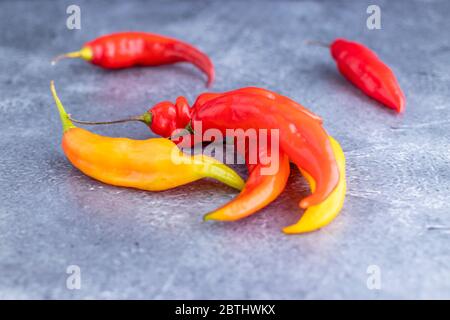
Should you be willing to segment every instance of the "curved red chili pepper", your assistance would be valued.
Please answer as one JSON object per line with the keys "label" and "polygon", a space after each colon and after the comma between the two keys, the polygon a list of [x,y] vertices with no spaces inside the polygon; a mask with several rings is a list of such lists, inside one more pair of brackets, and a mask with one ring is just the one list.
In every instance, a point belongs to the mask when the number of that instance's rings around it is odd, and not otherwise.
{"label": "curved red chili pepper", "polygon": [[246,93],[231,93],[221,95],[193,108],[192,121],[201,121],[203,130],[212,128],[220,130],[226,135],[226,129],[280,129],[280,147],[296,165],[303,169],[311,175],[317,183],[317,187],[314,193],[301,201],[299,205],[303,208],[320,203],[333,191],[339,180],[339,173],[331,146],[326,132],[318,121],[298,109],[283,103],[279,104],[264,96]]}
{"label": "curved red chili pepper", "polygon": [[331,53],[337,64],[339,70],[341,74],[370,97],[382,103],[386,106],[399,112],[403,112],[405,107],[405,97],[401,89],[393,72],[386,64],[381,61],[375,53],[360,43],[350,41],[343,39],[336,39],[330,46]]}
{"label": "curved red chili pepper", "polygon": [[82,58],[104,68],[111,69],[127,68],[133,66],[153,66],[176,63],[177,62],[189,62],[193,64],[207,75],[208,79],[207,86],[211,85],[214,79],[214,68],[212,63],[208,56],[193,46],[179,40],[155,34],[142,32],[123,32],[105,35],[86,43],[80,51],[69,53],[56,58],[54,62],[64,57],[73,57]]}

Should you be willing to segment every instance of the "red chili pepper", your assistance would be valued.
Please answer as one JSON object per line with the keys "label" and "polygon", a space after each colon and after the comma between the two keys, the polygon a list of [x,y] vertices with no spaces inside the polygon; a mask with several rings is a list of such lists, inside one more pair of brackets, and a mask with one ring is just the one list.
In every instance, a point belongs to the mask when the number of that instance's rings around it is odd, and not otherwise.
{"label": "red chili pepper", "polygon": [[[261,160],[262,153],[270,151],[270,148],[263,150],[260,149],[256,164],[251,164],[249,161],[248,148],[246,151],[245,158],[249,174],[244,188],[238,196],[218,209],[205,215],[203,220],[235,221],[251,215],[269,204],[279,196],[286,186],[290,171],[289,158],[283,151],[279,150],[278,165],[278,171],[270,175],[262,174],[262,170],[269,166],[274,165],[273,163],[267,164]],[[287,98],[264,89],[256,88],[243,88],[231,92],[244,92],[258,94],[271,98],[277,96],[279,102],[285,98],[284,102],[288,102],[293,107],[297,108],[297,103]],[[168,114],[159,109],[169,109],[174,108],[167,104],[158,104],[147,112],[153,115],[153,121],[160,122],[165,122],[165,116]],[[200,106],[212,100],[225,94],[226,93],[204,93],[197,98],[195,105]],[[166,127],[171,127],[180,126],[176,129],[182,129],[188,124],[187,117],[183,117],[182,121],[177,121],[171,116],[169,121],[172,125]],[[152,126],[151,128],[154,133],[165,136],[171,135],[165,130],[161,130],[161,126]],[[321,119],[313,114],[304,107],[300,106],[299,110],[321,122]],[[193,141],[192,136],[189,141]],[[184,142],[180,141],[181,145]],[[180,96],[177,100],[179,102]]]}
{"label": "red chili pepper", "polygon": [[[266,155],[270,156],[270,141],[267,148],[262,149],[260,144],[257,145],[260,147],[256,161],[254,164],[249,161],[249,152],[248,145],[244,156],[249,174],[244,188],[238,196],[221,207],[205,215],[203,220],[235,221],[241,219],[250,215],[265,207],[277,198],[285,188],[290,172],[289,157],[283,152],[278,150],[279,154],[278,158],[274,157],[271,161],[278,161],[278,163],[268,163],[260,159]],[[197,98],[195,105],[201,105],[213,99],[223,95],[223,93],[204,93]],[[265,89],[253,88],[241,88],[242,92],[255,92],[265,95],[271,92]],[[163,108],[158,105],[148,111],[155,116],[154,119],[161,122],[164,115],[160,113],[156,116],[154,112],[155,108]],[[183,116],[177,124],[180,125],[177,129],[185,128],[189,122]],[[273,166],[279,169],[273,174],[263,174],[263,170]],[[154,130],[153,125],[151,128],[153,132],[158,134],[162,133],[166,134],[167,131]],[[194,141],[191,136],[190,142],[192,146]],[[178,143],[183,144],[182,138]],[[179,97],[177,101],[183,97]],[[174,121],[171,122],[175,125]],[[304,108],[308,113],[308,110]]]}
{"label": "red chili pepper", "polygon": [[[270,175],[261,173],[264,168],[276,165],[275,163],[265,164],[258,158],[258,162],[252,165],[247,163],[249,175],[244,188],[238,196],[221,207],[205,215],[203,220],[235,221],[241,219],[250,215],[265,207],[277,198],[283,191],[287,183],[290,171],[289,159],[285,153],[279,152],[278,167],[276,173]],[[259,150],[261,154],[266,150]]]}
{"label": "red chili pepper", "polygon": [[226,129],[279,129],[280,139],[280,147],[296,165],[310,174],[317,183],[317,187],[314,193],[301,201],[299,205],[303,208],[320,203],[334,190],[339,180],[339,173],[327,133],[316,119],[309,116],[300,110],[283,103],[279,104],[264,96],[246,93],[226,93],[201,105],[193,105],[192,121],[201,121],[203,130],[212,128],[220,130],[226,135]]}
{"label": "red chili pepper", "polygon": [[[277,198],[282,192],[286,186],[290,171],[289,159],[286,154],[280,151],[278,158],[274,157],[271,161],[278,161],[278,163],[268,163],[260,159],[266,155],[270,156],[270,141],[267,148],[258,150],[258,155],[254,164],[249,161],[249,154],[248,143],[244,156],[249,175],[246,181],[245,186],[238,196],[221,207],[205,215],[204,220],[234,221],[241,219],[250,215],[265,207]],[[175,105],[169,102],[158,103],[153,108],[148,111],[152,116],[155,121],[151,123],[150,127],[153,132],[159,135],[166,137],[172,136],[176,130],[184,129],[190,123],[190,111],[192,111],[184,97],[178,97]],[[186,135],[175,140],[178,145],[191,146],[196,142],[192,134],[187,145],[184,139]],[[204,103],[222,94],[206,93],[201,98],[202,102]],[[263,170],[272,166],[279,168],[274,174],[263,174]],[[172,111],[177,107],[177,112]]]}
{"label": "red chili pepper", "polygon": [[109,69],[114,69],[125,68],[135,66],[153,66],[176,63],[177,62],[189,62],[193,64],[207,75],[208,79],[207,85],[210,86],[214,79],[214,68],[212,63],[208,56],[190,44],[171,38],[151,33],[137,32],[123,32],[106,35],[98,38],[85,44],[81,50],[61,55],[54,59],[53,63],[63,58],[81,58],[101,67]]}
{"label": "red chili pepper", "polygon": [[167,138],[172,136],[177,129],[182,129],[186,127],[190,120],[191,109],[185,97],[181,96],[177,98],[175,105],[171,102],[167,101],[156,104],[148,113],[152,116],[148,119],[151,121],[146,123],[149,125],[151,130],[159,135]]}
{"label": "red chili pepper", "polygon": [[330,46],[331,53],[337,64],[339,70],[341,74],[370,97],[382,103],[386,106],[399,112],[403,112],[405,107],[405,97],[401,89],[393,72],[386,64],[381,61],[375,53],[360,43],[350,41],[343,39],[336,39]]}
{"label": "red chili pepper", "polygon": [[[243,93],[247,93],[252,94],[263,96],[274,101],[279,104],[284,104],[297,109],[304,113],[308,116],[315,119],[321,123],[323,122],[321,118],[300,104],[291,99],[269,90],[261,88],[255,87],[246,87],[227,92],[225,94]],[[224,93],[203,93],[195,100],[194,106],[203,104],[207,101],[219,96],[223,95]]]}

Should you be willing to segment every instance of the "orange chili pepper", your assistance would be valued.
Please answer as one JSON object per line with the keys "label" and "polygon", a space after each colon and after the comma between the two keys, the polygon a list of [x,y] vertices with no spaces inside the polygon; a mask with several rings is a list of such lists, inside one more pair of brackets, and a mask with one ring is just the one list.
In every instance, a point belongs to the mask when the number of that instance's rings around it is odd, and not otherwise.
{"label": "orange chili pepper", "polygon": [[290,173],[290,169],[289,158],[285,153],[280,151],[279,158],[278,168],[277,172],[271,175],[267,175],[261,174],[262,169],[270,166],[274,164],[264,164],[260,162],[253,166],[247,165],[249,169],[249,175],[244,188],[238,196],[220,208],[204,216],[204,221],[212,220],[227,221],[233,221],[241,219],[250,215],[263,208],[272,202],[281,194],[285,187]]}
{"label": "orange chili pepper", "polygon": [[230,168],[213,158],[201,155],[189,156],[185,154],[170,140],[163,138],[156,138],[144,140],[135,140],[124,138],[115,138],[98,135],[84,129],[75,127],[71,121],[56,93],[55,88],[52,81],[51,90],[60,114],[63,127],[62,147],[67,157],[72,164],[88,176],[108,184],[119,186],[130,187],[152,191],[157,191],[169,189],[207,177],[211,177],[239,190],[243,189],[244,183],[240,176]]}
{"label": "orange chili pepper", "polygon": [[[289,159],[284,153],[280,152],[279,170],[273,175],[261,175],[260,171],[263,166],[260,162],[252,168],[248,164],[250,173],[249,177],[244,188],[238,196],[231,201],[220,208],[204,216],[204,220],[235,221],[248,216],[263,208],[277,198],[280,193],[284,190],[289,174]],[[340,177],[338,185],[328,197],[322,202],[318,204],[307,208],[298,222],[282,229],[287,234],[296,234],[310,232],[317,230],[327,225],[336,218],[343,206],[345,198],[346,188],[345,163],[345,156],[338,142],[329,135],[330,142],[332,146],[340,173]],[[305,171],[300,169],[313,191],[316,186],[314,179]]]}

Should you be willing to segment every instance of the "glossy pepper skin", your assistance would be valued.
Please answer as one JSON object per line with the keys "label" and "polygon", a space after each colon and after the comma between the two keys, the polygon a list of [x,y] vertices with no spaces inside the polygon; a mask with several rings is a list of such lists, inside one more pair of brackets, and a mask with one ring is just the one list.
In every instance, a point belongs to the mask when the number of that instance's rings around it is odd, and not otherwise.
{"label": "glossy pepper skin", "polygon": [[331,55],[334,59],[341,74],[357,87],[370,97],[378,101],[399,113],[403,112],[405,108],[405,97],[393,72],[373,51],[361,44],[343,39],[336,39],[330,46]]}
{"label": "glossy pepper skin", "polygon": [[244,182],[232,169],[212,158],[200,155],[191,157],[184,154],[170,140],[162,138],[143,140],[135,140],[124,138],[114,138],[98,135],[74,126],[59,99],[52,83],[51,88],[63,125],[63,134],[62,147],[69,161],[82,172],[95,179],[111,185],[136,188],[144,190],[155,191],[165,190],[189,183],[207,177],[211,177],[239,190],[243,188]]}
{"label": "glossy pepper skin", "polygon": [[[205,215],[204,220],[234,221],[241,219],[250,215],[265,207],[273,201],[281,194],[285,187],[289,176],[290,170],[289,159],[285,153],[279,151],[278,164],[278,171],[273,175],[262,174],[263,169],[274,164],[259,161],[267,150],[261,150],[256,164],[250,164],[248,160],[248,149],[245,157],[249,174],[244,188],[238,196],[220,208]],[[148,111],[154,121],[150,125],[152,132],[165,137],[171,137],[176,130],[184,129],[190,121],[191,110],[185,97],[178,97],[175,104],[168,102],[158,103]],[[204,103],[221,95],[220,93],[205,93],[198,97],[196,104],[199,105]],[[183,139],[176,140],[180,145],[183,145]],[[190,144],[185,146],[190,146],[195,142],[191,137]]]}
{"label": "glossy pepper skin", "polygon": [[[218,209],[205,215],[203,220],[234,221],[239,220],[255,213],[269,204],[277,198],[285,188],[289,176],[290,170],[289,160],[285,153],[280,151],[278,171],[272,175],[262,175],[261,170],[266,166],[260,160],[261,156],[257,158],[258,162],[255,164],[249,164],[248,158],[248,154],[245,155],[249,175],[244,188],[238,196]],[[284,228],[283,231],[287,234],[298,234],[317,230],[325,226],[335,219],[342,209],[346,192],[345,156],[339,144],[333,137],[329,136],[330,143],[339,169],[340,178],[338,184],[331,194],[323,201],[316,205],[308,207],[299,221],[295,224]],[[214,93],[205,93],[198,97],[196,104],[201,105],[221,95]],[[299,169],[308,182],[312,190],[315,190],[315,181],[305,170]],[[185,117],[182,121],[178,122],[181,129],[188,122]],[[267,151],[261,150],[262,154]],[[162,111],[159,115],[163,116]]]}
{"label": "glossy pepper skin", "polygon": [[203,104],[207,101],[225,94],[230,94],[243,93],[254,94],[258,96],[262,96],[267,98],[278,104],[283,104],[293,108],[297,109],[306,115],[316,120],[320,123],[323,122],[321,118],[300,104],[295,101],[277,93],[269,90],[257,87],[245,87],[241,88],[227,92],[217,93],[204,93],[199,96],[194,103],[194,107]]}
{"label": "glossy pepper skin", "polygon": [[[295,234],[315,231],[327,225],[336,218],[336,217],[340,212],[343,206],[346,192],[346,182],[345,161],[345,157],[341,147],[337,141],[330,136],[330,140],[334,153],[339,168],[340,176],[339,183],[330,195],[321,203],[307,208],[299,221],[295,224],[284,228],[283,231],[288,234]],[[306,171],[301,170],[303,175],[307,180],[312,190],[315,190],[315,181]]]}
{"label": "glossy pepper skin", "polygon": [[[275,200],[284,189],[289,175],[289,160],[285,154],[280,153],[280,158],[279,169],[275,175],[261,175],[260,171],[263,165],[260,162],[255,165],[249,166],[249,177],[244,188],[238,196],[231,201],[220,208],[204,216],[204,220],[235,221],[251,215]],[[333,137],[329,136],[330,141],[339,167],[340,177],[338,185],[328,197],[322,202],[316,205],[308,207],[303,214],[300,220],[296,224],[283,228],[283,232],[287,234],[298,234],[315,231],[331,223],[339,214],[343,206],[345,198],[346,189],[345,157],[340,145]],[[311,189],[315,190],[315,181],[306,171],[301,170],[303,175],[309,183]]]}
{"label": "glossy pepper skin", "polygon": [[155,105],[146,113],[150,115],[148,124],[151,130],[161,136],[167,138],[172,136],[177,129],[184,129],[189,122],[191,117],[191,109],[185,97],[180,96],[176,100],[175,104],[169,101],[161,102]]}
{"label": "glossy pepper skin", "polygon": [[[221,130],[224,135],[226,129],[280,129],[281,149],[299,168],[311,173],[319,186],[314,193],[300,202],[300,206],[303,208],[320,203],[333,191],[339,180],[339,172],[329,140],[328,135],[322,126],[322,120],[304,107],[289,98],[261,88],[249,87],[222,93],[204,93],[199,96],[190,111],[190,117],[195,121],[201,121],[203,129],[213,128]],[[171,112],[171,117],[164,117],[168,110],[179,109],[178,105],[187,106],[187,100],[179,96],[175,105],[168,102],[156,105],[146,113],[152,115],[151,123],[147,122],[154,133],[167,137],[173,134],[173,130],[182,128],[183,124],[187,123],[187,110],[181,113]],[[181,120],[176,117],[178,113],[183,115]],[[178,103],[180,99],[182,103]]]}
{"label": "glossy pepper skin", "polygon": [[249,175],[244,188],[239,195],[232,200],[216,210],[205,215],[203,220],[235,221],[243,218],[255,213],[269,204],[277,198],[281,194],[285,187],[290,173],[290,168],[289,159],[285,153],[280,152],[278,162],[278,170],[275,174],[267,175],[262,174],[263,168],[274,164],[265,164],[258,159],[257,163],[253,165],[247,164]]}
{"label": "glossy pepper skin", "polygon": [[280,137],[280,148],[298,167],[311,174],[316,182],[317,186],[314,192],[300,202],[300,206],[304,208],[318,204],[327,198],[339,182],[339,172],[331,145],[326,132],[318,121],[297,109],[285,104],[278,104],[266,97],[245,93],[233,93],[231,94],[224,94],[208,101],[201,105],[194,105],[191,117],[193,122],[201,121],[203,130],[213,128],[221,130],[225,136],[225,129],[278,129]]}
{"label": "glossy pepper skin", "polygon": [[[320,203],[333,191],[339,180],[339,172],[327,133],[322,126],[320,118],[311,116],[309,112],[300,108],[286,98],[280,97],[258,88],[248,88],[241,91],[237,90],[220,94],[208,93],[200,96],[190,111],[191,120],[195,127],[195,121],[202,122],[202,129],[218,129],[226,136],[226,129],[240,129],[244,130],[253,129],[279,129],[281,150],[300,168],[311,174],[317,184],[315,191],[300,202],[300,207],[304,208]],[[137,118],[150,126],[154,133],[164,136],[169,136],[173,134],[173,128],[180,129],[187,119],[189,111],[186,99],[178,97],[176,105],[164,101]],[[123,122],[123,120],[102,123],[108,123]],[[182,114],[180,121],[177,115]]]}
{"label": "glossy pepper skin", "polygon": [[126,68],[134,66],[154,66],[177,63],[178,62],[190,62],[208,76],[207,85],[210,86],[214,80],[214,67],[208,56],[193,46],[179,40],[155,34],[142,32],[122,32],[105,35],[88,42],[78,51],[65,54],[57,57],[54,61],[64,58],[81,58],[94,64],[107,69],[117,69]]}
{"label": "glossy pepper skin", "polygon": [[[251,215],[266,206],[278,197],[285,188],[290,171],[289,160],[286,154],[280,150],[278,171],[271,175],[263,175],[262,170],[266,165],[261,161],[261,157],[266,151],[261,149],[256,164],[250,164],[248,160],[248,151],[245,155],[249,175],[244,188],[238,197],[216,210],[204,216],[204,220],[235,221]],[[331,222],[341,210],[345,196],[345,157],[338,143],[330,136],[330,141],[339,169],[340,176],[338,185],[328,197],[319,204],[307,208],[299,222],[282,230],[286,233],[291,234],[308,232],[316,230]],[[165,102],[157,104],[140,118],[147,119],[146,124],[150,126],[154,133],[164,136],[169,136],[173,133],[171,128],[182,129],[189,123],[190,118],[186,116],[189,112],[175,112],[181,106],[186,107],[187,100],[178,98],[176,103]],[[196,102],[197,107],[225,94],[210,93],[200,95]],[[300,169],[310,185],[312,190],[315,190],[315,181],[305,170]],[[151,126],[154,120],[166,125]],[[255,94],[257,91],[247,91]],[[181,145],[184,141],[179,141]]]}
{"label": "glossy pepper skin", "polygon": [[175,104],[169,101],[165,101],[158,103],[149,109],[145,114],[140,116],[142,122],[146,123],[153,132],[163,137],[170,137],[178,130],[182,130],[189,124],[193,110],[198,107],[215,98],[225,95],[244,93],[265,97],[274,103],[283,105],[294,108],[321,124],[323,120],[318,116],[300,104],[286,97],[266,89],[255,87],[245,87],[231,91],[220,93],[204,93],[198,96],[192,108],[185,97],[181,96],[177,98]]}
{"label": "glossy pepper skin", "polygon": [[[260,160],[268,150],[259,150],[256,164],[250,164],[248,160],[248,148],[244,156],[246,161],[249,174],[244,188],[238,196],[220,208],[205,215],[204,220],[234,221],[241,219],[250,215],[265,207],[277,198],[285,188],[290,172],[289,159],[285,153],[279,151],[278,164],[278,171],[273,175],[261,174],[262,170],[271,165]],[[161,136],[168,137],[178,130],[184,129],[190,121],[190,115],[192,111],[184,97],[178,97],[175,104],[168,102],[158,103],[148,111],[154,121],[151,123],[150,128],[153,132]],[[204,93],[197,98],[196,105],[201,105],[223,94],[224,93]],[[268,90],[253,88],[267,94]],[[179,144],[183,145],[183,140],[178,140]],[[191,137],[191,146],[194,141]],[[243,88],[244,92],[248,88]],[[184,108],[188,107],[189,111]]]}

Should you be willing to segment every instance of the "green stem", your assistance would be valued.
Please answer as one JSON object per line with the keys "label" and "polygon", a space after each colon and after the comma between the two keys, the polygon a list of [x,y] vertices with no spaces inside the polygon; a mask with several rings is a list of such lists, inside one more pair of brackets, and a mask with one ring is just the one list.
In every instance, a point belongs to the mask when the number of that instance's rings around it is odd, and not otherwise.
{"label": "green stem", "polygon": [[70,120],[75,123],[86,125],[104,125],[122,123],[133,121],[137,121],[142,122],[149,126],[151,125],[152,121],[152,114],[149,112],[147,112],[142,115],[128,118],[124,119],[108,121],[84,121],[75,119],[69,116],[69,120]]}
{"label": "green stem", "polygon": [[194,134],[194,131],[192,127],[191,121],[190,121],[185,128],[176,134],[168,138],[171,140],[173,140],[190,134],[190,135]]}
{"label": "green stem", "polygon": [[70,58],[79,58],[83,59],[87,61],[91,61],[93,58],[93,52],[91,48],[89,47],[83,47],[81,50],[67,53],[56,56],[51,62],[52,65],[56,65],[57,62],[63,59]]}
{"label": "green stem", "polygon": [[63,133],[72,128],[75,128],[63,106],[56,92],[54,84],[54,83],[53,79],[50,84],[50,88],[57,107],[58,109],[62,124],[63,129]]}
{"label": "green stem", "polygon": [[185,130],[191,134],[194,134],[194,131],[192,125],[192,121],[189,121],[189,122],[185,128]]}

